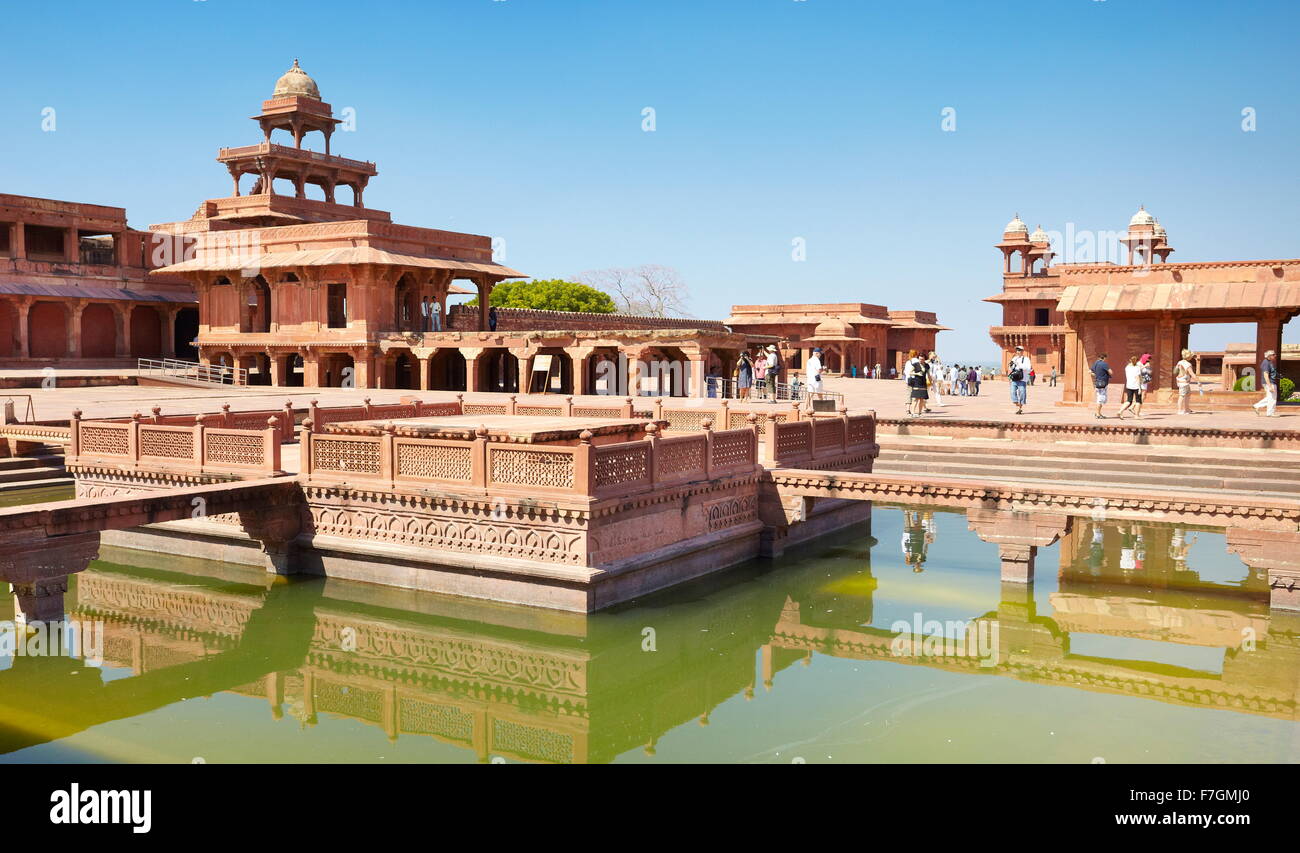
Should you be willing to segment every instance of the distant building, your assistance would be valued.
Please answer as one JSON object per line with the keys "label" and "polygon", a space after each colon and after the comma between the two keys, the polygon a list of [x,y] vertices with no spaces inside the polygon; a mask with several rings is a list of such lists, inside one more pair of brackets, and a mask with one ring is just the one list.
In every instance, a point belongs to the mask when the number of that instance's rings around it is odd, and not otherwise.
{"label": "distant building", "polygon": [[[1300,309],[1300,259],[1169,263],[1170,247],[1166,231],[1149,211],[1139,209],[1118,241],[1127,251],[1127,263],[1050,264],[1054,253],[1041,226],[1031,234],[1018,216],[1007,225],[998,248],[1004,255],[1003,292],[986,300],[1004,305],[1004,323],[989,330],[1006,363],[1017,345],[1024,347],[1041,372],[1055,365],[1067,378],[1061,401],[1065,403],[1087,403],[1093,398],[1088,367],[1101,353],[1107,354],[1113,366],[1144,353],[1151,353],[1154,374],[1147,400],[1158,404],[1170,402],[1176,393],[1173,372],[1195,324],[1254,323],[1258,331],[1250,353],[1206,354],[1207,360],[1226,374],[1234,364],[1258,364],[1269,349],[1282,353],[1282,328]],[[1211,407],[1242,405],[1241,392],[1222,391],[1205,401]],[[1123,371],[1115,371],[1115,382],[1123,381]]]}
{"label": "distant building", "polygon": [[889,310],[883,306],[858,303],[824,304],[733,305],[727,323],[736,333],[778,336],[788,365],[793,369],[801,368],[816,346],[823,350],[823,366],[828,373],[847,374],[856,366],[860,376],[864,368],[880,364],[885,372],[892,366],[901,371],[910,348],[925,352],[936,350],[936,334],[948,328],[939,324],[933,312],[909,310]]}

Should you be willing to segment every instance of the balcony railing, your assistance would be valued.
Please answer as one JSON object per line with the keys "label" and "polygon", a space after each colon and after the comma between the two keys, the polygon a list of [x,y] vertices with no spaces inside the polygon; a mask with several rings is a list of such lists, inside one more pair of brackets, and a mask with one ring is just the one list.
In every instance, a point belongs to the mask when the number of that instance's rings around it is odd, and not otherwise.
{"label": "balcony railing", "polygon": [[248,370],[243,368],[221,365],[207,365],[200,363],[174,359],[152,359],[140,358],[138,362],[138,371],[143,375],[186,379],[218,385],[248,385]]}

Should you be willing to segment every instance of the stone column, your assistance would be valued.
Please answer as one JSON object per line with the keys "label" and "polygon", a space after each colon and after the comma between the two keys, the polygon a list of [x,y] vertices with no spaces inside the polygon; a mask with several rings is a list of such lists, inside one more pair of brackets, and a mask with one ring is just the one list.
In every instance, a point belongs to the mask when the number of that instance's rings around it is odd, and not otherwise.
{"label": "stone column", "polygon": [[169,306],[163,310],[163,324],[162,357],[167,358],[176,358],[175,344],[176,320],[179,308]]}
{"label": "stone column", "polygon": [[10,253],[12,259],[26,259],[25,238],[25,231],[23,223],[18,222],[11,224]]}
{"label": "stone column", "polygon": [[29,315],[31,304],[31,299],[22,299],[15,302],[15,309],[19,338],[19,347],[18,356],[24,358],[30,358]]}
{"label": "stone column", "polygon": [[476,392],[482,390],[479,386],[479,379],[478,360],[483,351],[482,348],[475,348],[463,347],[459,349],[465,360],[466,366],[466,392]]}
{"label": "stone column", "polygon": [[[1275,363],[1280,370],[1281,366],[1280,361],[1282,350],[1282,322],[1276,311],[1269,311],[1257,321],[1257,335],[1254,367],[1256,372],[1264,357],[1264,353],[1270,349],[1275,351],[1277,359]],[[1263,378],[1256,376],[1256,388],[1262,391],[1263,385]]]}
{"label": "stone column", "polygon": [[705,397],[707,393],[705,376],[706,372],[706,357],[703,353],[689,357],[689,375],[687,392],[686,396],[697,397]]}
{"label": "stone column", "polygon": [[319,355],[314,349],[306,350],[299,351],[303,359],[303,365],[304,387],[320,387],[320,380],[321,376]]}
{"label": "stone column", "polygon": [[69,263],[77,263],[79,260],[79,244],[77,227],[73,226],[63,230],[63,236],[64,260]]}
{"label": "stone column", "polygon": [[1038,512],[1028,513],[979,508],[972,508],[967,511],[968,525],[981,539],[998,545],[1001,568],[1001,578],[1004,583],[1032,583],[1037,547],[1050,545],[1071,529],[1072,519],[1067,515]]}
{"label": "stone column", "polygon": [[488,331],[489,327],[489,304],[490,293],[492,286],[491,279],[484,278],[476,282],[478,292],[479,312],[479,331]]}
{"label": "stone column", "polygon": [[66,353],[69,358],[81,358],[80,323],[86,304],[82,299],[65,305],[67,321],[67,336]]}
{"label": "stone column", "polygon": [[430,371],[431,357],[425,356],[423,357],[417,357],[414,361],[415,367],[419,372],[418,383],[417,387],[422,391],[430,390]]}

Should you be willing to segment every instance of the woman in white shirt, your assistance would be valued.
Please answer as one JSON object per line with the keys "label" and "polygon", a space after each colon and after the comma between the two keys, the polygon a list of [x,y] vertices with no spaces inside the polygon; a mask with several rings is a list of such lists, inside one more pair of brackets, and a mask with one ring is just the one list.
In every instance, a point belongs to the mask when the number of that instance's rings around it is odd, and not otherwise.
{"label": "woman in white shirt", "polygon": [[1190,349],[1184,349],[1181,354],[1182,358],[1175,367],[1175,378],[1178,392],[1177,405],[1177,414],[1190,414],[1190,390],[1193,382],[1200,383],[1190,359],[1195,355]]}
{"label": "woman in white shirt", "polygon": [[1117,414],[1117,419],[1122,419],[1126,411],[1133,410],[1136,418],[1141,419],[1140,409],[1142,398],[1142,367],[1139,363],[1137,356],[1131,356],[1128,364],[1124,366],[1125,376],[1124,404]]}

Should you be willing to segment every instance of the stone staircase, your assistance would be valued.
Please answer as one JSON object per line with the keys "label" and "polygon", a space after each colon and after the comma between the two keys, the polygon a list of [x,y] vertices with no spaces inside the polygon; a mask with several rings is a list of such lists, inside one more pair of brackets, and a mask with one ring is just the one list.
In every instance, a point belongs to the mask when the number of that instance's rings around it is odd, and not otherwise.
{"label": "stone staircase", "polygon": [[61,454],[48,452],[38,455],[0,458],[0,495],[20,490],[72,486],[74,478],[64,470],[64,458]]}
{"label": "stone staircase", "polygon": [[1094,486],[1121,486],[1165,493],[1173,491],[1247,492],[1272,497],[1300,498],[1300,453],[1284,451],[1244,450],[1167,445],[1151,446],[1090,444],[1066,442],[1031,443],[1001,439],[915,437],[880,434],[881,453],[872,470],[883,473],[1030,483],[1047,482]]}

